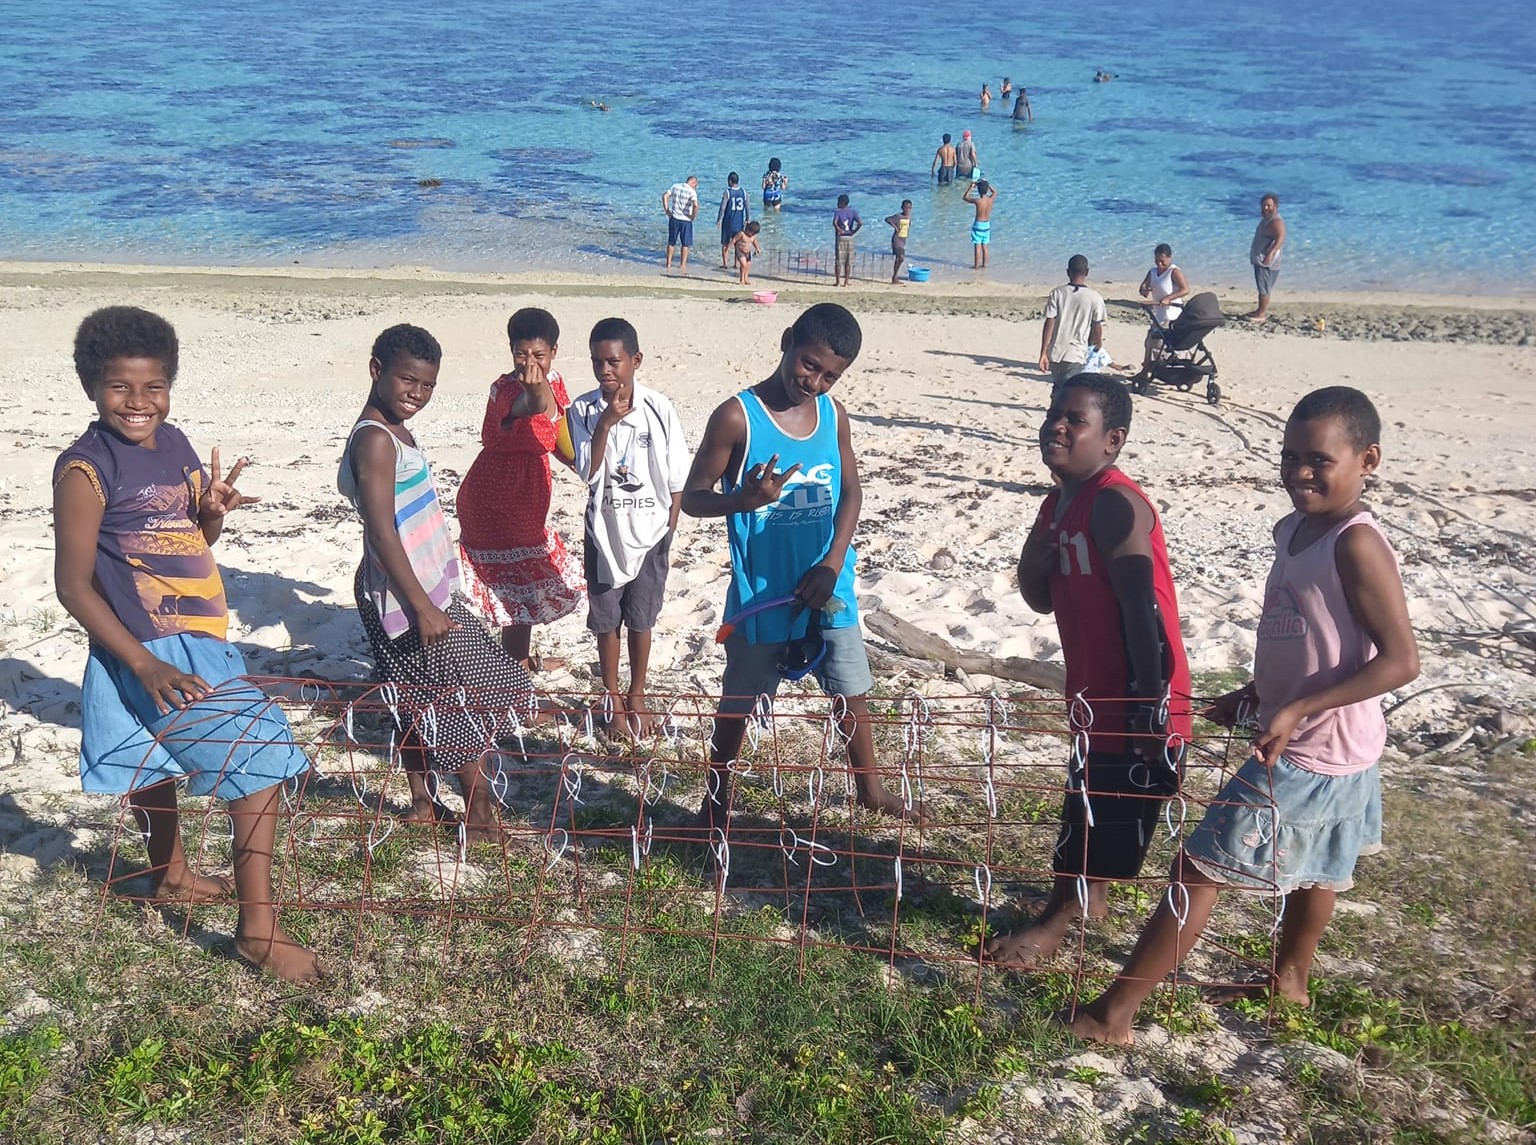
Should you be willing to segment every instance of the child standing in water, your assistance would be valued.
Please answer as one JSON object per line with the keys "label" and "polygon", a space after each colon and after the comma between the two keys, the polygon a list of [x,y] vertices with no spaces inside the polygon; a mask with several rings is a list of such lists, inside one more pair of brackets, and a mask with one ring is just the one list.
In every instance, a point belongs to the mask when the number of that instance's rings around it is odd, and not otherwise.
{"label": "child standing in water", "polygon": [[885,222],[892,227],[891,247],[893,258],[893,272],[891,282],[896,284],[901,267],[905,260],[905,251],[911,228],[913,203],[910,199],[903,199],[899,213],[886,217]]}
{"label": "child standing in water", "polygon": [[772,157],[762,181],[764,207],[781,211],[784,192],[788,185],[788,178],[783,172],[780,158]]}
{"label": "child standing in water", "polygon": [[466,806],[465,829],[471,839],[489,838],[497,823],[481,761],[492,750],[503,713],[527,721],[534,711],[534,690],[526,669],[497,646],[458,593],[458,563],[427,459],[406,423],[430,402],[437,382],[442,350],[430,333],[412,325],[398,325],[381,332],[371,351],[369,399],[351,431],[338,473],[338,487],[360,513],[364,526],[364,554],[353,584],[357,605],[375,660],[378,680],[398,686],[397,727],[412,800],[408,821],[433,823],[438,810],[425,779],[429,767],[457,775]]}
{"label": "child standing in water", "polygon": [[546,525],[553,487],[549,455],[556,447],[557,429],[570,402],[561,376],[551,367],[558,349],[559,327],[552,315],[541,309],[524,307],[511,316],[507,328],[514,369],[493,382],[482,427],[482,450],[461,483],[456,503],[467,594],[480,613],[502,628],[502,648],[532,672],[544,666],[530,651],[533,625],[547,624],[575,610],[583,596],[581,567],[569,554],[560,535]]}
{"label": "child standing in water", "polygon": [[[157,904],[212,902],[234,893],[240,905],[233,949],[245,960],[293,982],[308,982],[320,976],[314,955],[279,928],[273,902],[271,867],[281,784],[310,768],[281,713],[259,690],[239,680],[247,671],[239,651],[227,641],[228,611],[222,581],[210,547],[221,535],[227,514],[256,500],[235,490],[243,458],[222,477],[217,447],[206,470],[184,435],[167,420],[180,349],[173,327],[158,315],[133,307],[109,307],[90,314],[77,330],[74,355],[80,382],[97,407],[97,421],[59,457],[53,472],[57,599],[87,632],[91,645],[82,690],[81,782],[85,791],[125,795],[146,837]],[[188,794],[225,799],[233,830],[234,880],[197,875],[187,864],[179,832],[177,783],[185,783]]]}
{"label": "child standing in water", "polygon": [[[1380,417],[1366,395],[1346,386],[1312,391],[1297,404],[1285,428],[1279,475],[1296,509],[1275,527],[1276,550],[1259,623],[1254,682],[1219,699],[1208,715],[1217,722],[1234,726],[1245,709],[1257,709],[1259,727],[1251,757],[1223,788],[1173,864],[1171,886],[1123,970],[1106,992],[1075,1014],[1070,1028],[1084,1039],[1120,1045],[1133,1042],[1132,1022],[1139,1005],[1198,941],[1222,888],[1286,896],[1274,978],[1257,985],[1299,1005],[1309,1004],[1309,971],[1339,891],[1351,888],[1357,858],[1381,849],[1381,789],[1377,761],[1387,738],[1380,696],[1415,679],[1420,663],[1394,552],[1362,499],[1365,483],[1381,462]],[[1186,908],[1181,920],[1168,899]]]}
{"label": "child standing in water", "polygon": [[739,285],[746,285],[750,284],[750,271],[752,259],[762,253],[758,238],[761,228],[759,222],[751,221],[733,240],[733,246]]}

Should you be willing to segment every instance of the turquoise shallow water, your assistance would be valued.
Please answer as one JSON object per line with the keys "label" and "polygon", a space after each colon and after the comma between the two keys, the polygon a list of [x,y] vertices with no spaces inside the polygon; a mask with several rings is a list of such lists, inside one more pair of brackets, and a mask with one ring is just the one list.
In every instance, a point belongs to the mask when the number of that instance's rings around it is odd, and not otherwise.
{"label": "turquoise shallow water", "polygon": [[[690,170],[702,177],[700,255],[712,256],[714,205],[732,168],[755,193],[769,155],[781,156],[792,183],[784,212],[764,222],[768,249],[828,247],[835,195],[847,190],[870,225],[864,249],[885,249],[883,218],[908,196],[916,203],[911,254],[949,279],[970,265],[969,214],[957,189],[933,189],[926,173],[940,133],[975,132],[985,173],[997,183],[993,278],[1050,281],[1077,250],[1103,275],[1140,275],[1156,242],[1166,240],[1196,282],[1241,282],[1260,191],[1277,190],[1292,234],[1281,286],[1504,291],[1536,289],[1536,34],[1521,5],[1471,12],[1416,0],[1386,5],[1298,0],[1284,7],[1230,4],[1220,10],[1145,4],[943,6],[898,0],[877,9],[827,1],[732,7],[641,3],[461,0],[437,10],[399,0],[321,5],[293,0],[252,0],[238,7],[155,0],[43,6],[0,0],[6,34],[0,46],[0,258],[236,264],[431,265],[452,269],[653,270],[665,229],[659,194]],[[1016,129],[998,102],[982,116],[975,93],[1007,75],[1028,86],[1037,121]],[[1100,66],[1120,77],[1108,85],[1090,82]]]}

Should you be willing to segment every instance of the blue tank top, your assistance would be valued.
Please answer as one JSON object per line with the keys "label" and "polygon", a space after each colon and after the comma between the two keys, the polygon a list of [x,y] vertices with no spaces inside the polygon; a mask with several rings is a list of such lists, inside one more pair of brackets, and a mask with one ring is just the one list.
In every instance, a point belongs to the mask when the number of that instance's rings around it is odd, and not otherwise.
{"label": "blue tank top", "polygon": [[[748,431],[741,469],[722,478],[722,490],[728,495],[741,487],[743,474],[777,454],[780,471],[798,462],[801,467],[790,479],[778,501],[749,513],[732,514],[726,519],[732,563],[731,582],[725,609],[726,620],[756,602],[790,595],[806,572],[828,554],[833,538],[842,480],[836,406],[827,394],[817,397],[817,426],[805,439],[785,434],[754,392],[745,391],[736,396],[745,413]],[[856,555],[851,545],[833,591],[844,607],[823,618],[824,628],[854,627],[858,621],[855,581]],[[744,620],[740,630],[749,643],[782,643],[790,639],[790,607],[769,610]],[[805,625],[803,618],[796,625],[796,636]]]}

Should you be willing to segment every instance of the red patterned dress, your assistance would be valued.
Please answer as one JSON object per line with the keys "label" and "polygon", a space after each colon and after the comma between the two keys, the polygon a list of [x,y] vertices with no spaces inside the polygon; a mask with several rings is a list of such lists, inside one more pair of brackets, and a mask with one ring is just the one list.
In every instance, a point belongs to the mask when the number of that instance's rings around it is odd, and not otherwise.
{"label": "red patterned dress", "polygon": [[[507,431],[500,426],[523,387],[511,373],[493,382],[482,427],[482,451],[468,471],[457,494],[457,514],[460,525],[459,553],[464,591],[480,614],[500,626],[546,624],[575,610],[585,597],[582,563],[569,554],[560,536],[546,525],[553,490],[549,455],[556,446],[556,423],[545,414],[518,418]],[[548,378],[558,410],[562,417],[570,401],[560,375],[552,370]]]}

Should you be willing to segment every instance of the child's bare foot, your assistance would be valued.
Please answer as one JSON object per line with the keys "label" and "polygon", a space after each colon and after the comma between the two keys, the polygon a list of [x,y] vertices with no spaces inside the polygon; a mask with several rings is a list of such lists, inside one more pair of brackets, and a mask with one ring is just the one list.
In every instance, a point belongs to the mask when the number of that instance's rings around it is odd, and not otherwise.
{"label": "child's bare foot", "polygon": [[457,822],[458,817],[452,809],[427,797],[413,798],[410,810],[400,817],[405,824],[432,826],[443,824],[451,824]]}
{"label": "child's bare foot", "polygon": [[632,691],[625,698],[625,707],[628,713],[626,725],[629,729],[632,737],[636,739],[648,738],[654,735],[660,727],[661,721],[657,715],[648,710],[645,696],[641,693]]}
{"label": "child's bare foot", "polygon": [[233,943],[236,953],[251,965],[291,982],[302,984],[316,982],[322,977],[322,970],[314,953],[288,935],[274,922],[269,932],[249,935],[237,932]]}
{"label": "child's bare foot", "polygon": [[1134,1032],[1129,1024],[1121,1025],[1111,1022],[1097,1012],[1098,1003],[1091,1003],[1085,1007],[1079,1007],[1074,1016],[1067,1013],[1059,1014],[1057,1020],[1075,1036],[1084,1041],[1107,1045],[1130,1046],[1134,1044]]}
{"label": "child's bare foot", "polygon": [[232,877],[195,875],[190,870],[184,870],[178,877],[172,877],[169,873],[154,885],[153,900],[157,905],[182,905],[223,902],[232,899],[235,887]]}
{"label": "child's bare foot", "polygon": [[859,804],[871,810],[885,813],[895,818],[905,820],[918,827],[926,827],[929,823],[924,806],[920,803],[914,802],[912,807],[908,809],[903,799],[896,795],[882,789],[879,794],[869,799],[859,796]]}
{"label": "child's bare foot", "polygon": [[1038,923],[993,940],[986,945],[985,954],[987,958],[1009,969],[1026,971],[1033,970],[1056,955],[1065,935],[1054,928]]}

